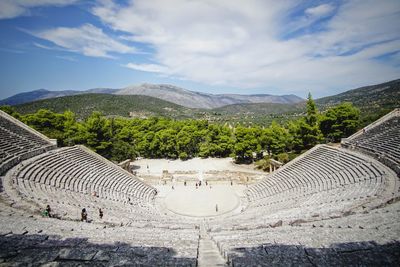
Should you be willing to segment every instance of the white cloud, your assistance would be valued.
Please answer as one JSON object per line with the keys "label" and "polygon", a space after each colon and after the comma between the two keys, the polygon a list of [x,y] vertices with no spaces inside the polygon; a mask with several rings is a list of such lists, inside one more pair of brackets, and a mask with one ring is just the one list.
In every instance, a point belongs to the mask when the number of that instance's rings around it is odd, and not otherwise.
{"label": "white cloud", "polygon": [[[303,8],[304,18],[290,18],[291,14],[298,6],[298,1],[291,0],[279,1],[254,0],[240,1],[225,0],[221,1],[204,0],[200,1],[173,0],[169,1],[157,0],[152,1],[136,0],[123,6],[111,1],[104,1],[91,11],[112,29],[124,32],[124,38],[149,45],[155,52],[149,60],[156,64],[147,64],[132,62],[124,66],[138,70],[160,73],[193,81],[216,85],[226,85],[238,87],[274,87],[289,91],[298,90],[329,90],[335,88],[344,88],[398,78],[400,73],[399,64],[387,64],[373,59],[385,53],[391,53],[399,50],[400,30],[400,2],[396,0],[363,0],[345,1],[339,6],[325,4]],[[288,39],[281,39],[289,31],[287,22],[296,20],[304,22],[301,27],[305,27],[303,33]],[[318,31],[313,28],[321,17],[333,16],[329,20],[317,25]]]}
{"label": "white cloud", "polygon": [[313,7],[308,8],[305,10],[305,14],[306,14],[313,17],[322,17],[330,14],[334,10],[334,6],[330,4],[321,4],[321,5]]}
{"label": "white cloud", "polygon": [[164,74],[168,72],[168,68],[165,67],[160,65],[154,64],[139,64],[129,63],[123,66],[132,69],[141,71],[158,73],[162,73]]}
{"label": "white cloud", "polygon": [[30,8],[38,7],[43,6],[63,6],[73,4],[78,0],[0,0],[0,19],[8,19],[13,18],[24,15],[29,15]]}
{"label": "white cloud", "polygon": [[[77,28],[72,28],[60,27],[32,33],[35,36],[51,42],[69,51],[80,53],[87,56],[112,58],[113,56],[109,53],[132,53],[136,52],[136,49],[119,42],[111,38],[104,33],[102,29],[96,27],[90,24],[85,24]],[[48,46],[39,45],[36,46],[49,49]]]}

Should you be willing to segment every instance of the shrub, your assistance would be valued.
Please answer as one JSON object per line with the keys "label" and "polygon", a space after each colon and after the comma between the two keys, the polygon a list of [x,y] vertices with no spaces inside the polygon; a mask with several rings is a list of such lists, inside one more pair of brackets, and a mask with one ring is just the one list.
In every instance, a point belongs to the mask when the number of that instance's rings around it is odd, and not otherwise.
{"label": "shrub", "polygon": [[188,158],[188,154],[186,152],[182,152],[179,154],[179,158],[182,160],[187,160]]}

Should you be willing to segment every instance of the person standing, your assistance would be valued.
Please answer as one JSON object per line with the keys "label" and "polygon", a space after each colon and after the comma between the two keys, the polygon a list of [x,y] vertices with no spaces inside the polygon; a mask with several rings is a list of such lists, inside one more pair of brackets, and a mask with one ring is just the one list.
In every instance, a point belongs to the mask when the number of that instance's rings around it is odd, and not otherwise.
{"label": "person standing", "polygon": [[81,212],[81,221],[83,221],[87,222],[87,213],[85,208],[83,208]]}
{"label": "person standing", "polygon": [[103,212],[101,208],[99,208],[99,216],[101,220],[103,217]]}
{"label": "person standing", "polygon": [[47,205],[45,210],[43,214],[45,215],[43,216],[50,217],[51,217],[51,209],[49,205]]}

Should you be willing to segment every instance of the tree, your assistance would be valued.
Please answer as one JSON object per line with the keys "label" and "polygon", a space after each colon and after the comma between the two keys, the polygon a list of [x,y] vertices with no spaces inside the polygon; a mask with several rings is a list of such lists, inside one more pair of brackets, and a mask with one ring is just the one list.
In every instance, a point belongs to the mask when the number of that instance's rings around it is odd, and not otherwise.
{"label": "tree", "polygon": [[263,170],[264,171],[270,171],[270,166],[271,160],[269,156],[265,156],[264,158],[255,162],[256,168],[259,169]]}
{"label": "tree", "polygon": [[83,131],[82,135],[84,136],[85,143],[96,152],[107,158],[111,158],[111,148],[112,144],[111,140],[112,134],[111,122],[107,119],[99,112],[93,112],[87,119],[84,123]]}
{"label": "tree", "polygon": [[192,157],[197,154],[198,150],[198,142],[196,134],[197,130],[197,128],[193,125],[189,125],[181,128],[179,132],[176,137],[177,149],[180,156],[183,152],[186,154],[186,158],[191,157]]}
{"label": "tree", "polygon": [[246,128],[242,126],[238,126],[236,129],[235,134],[235,139],[236,139],[234,147],[234,151],[236,158],[237,162],[249,162],[253,160],[253,152],[256,152],[261,150],[261,146],[255,135],[255,130],[251,128]]}
{"label": "tree", "polygon": [[58,114],[46,109],[39,109],[36,113],[32,114],[28,114],[22,117],[22,121],[43,134],[50,138],[57,139],[61,145],[63,145],[64,135],[64,122],[65,118],[64,118],[63,114]]}
{"label": "tree", "polygon": [[63,138],[62,142],[59,142],[59,145],[66,145],[71,146],[82,142],[78,133],[81,131],[82,133],[82,125],[78,123],[77,124],[76,118],[74,113],[69,110],[68,110],[63,113],[64,120],[63,127]]}
{"label": "tree", "polygon": [[283,163],[287,163],[289,160],[289,155],[286,153],[281,153],[277,155],[278,162],[279,161]]}
{"label": "tree", "polygon": [[182,160],[187,160],[188,158],[188,156],[186,152],[182,152],[179,154],[179,158]]}
{"label": "tree", "polygon": [[0,106],[0,110],[1,110],[10,115],[19,120],[21,119],[21,115],[16,111],[14,107],[7,105],[3,106]]}
{"label": "tree", "polygon": [[312,127],[316,126],[318,121],[318,113],[317,108],[315,102],[312,97],[311,93],[308,94],[308,95],[306,107],[307,107],[307,114],[305,119],[307,124]]}
{"label": "tree", "polygon": [[283,152],[287,150],[288,144],[290,139],[289,136],[289,131],[274,121],[273,121],[269,128],[264,129],[263,133],[260,140],[261,140],[261,144],[263,149],[267,150],[268,154],[275,154]]}
{"label": "tree", "polygon": [[322,141],[323,137],[318,124],[318,111],[315,103],[310,92],[308,98],[307,105],[306,103],[307,109],[307,114],[304,120],[300,120],[299,126],[299,131],[301,138],[303,142],[303,147],[307,149],[311,148],[317,144]]}
{"label": "tree", "polygon": [[123,161],[127,159],[132,159],[136,158],[137,155],[135,150],[133,146],[128,143],[121,140],[118,140],[112,143],[111,154],[111,159],[115,161],[119,162]]}
{"label": "tree", "polygon": [[159,156],[160,157],[168,158],[172,158],[174,159],[178,157],[178,155],[176,147],[176,131],[170,128],[167,128],[167,129],[157,132],[153,141],[150,146],[150,149],[154,150],[158,150],[158,153],[156,152]]}
{"label": "tree", "polygon": [[320,127],[321,131],[326,138],[334,142],[339,142],[341,138],[347,137],[354,133],[357,129],[359,125],[360,112],[358,108],[354,107],[351,103],[345,103],[347,102],[341,104],[327,110],[323,115],[320,120]]}

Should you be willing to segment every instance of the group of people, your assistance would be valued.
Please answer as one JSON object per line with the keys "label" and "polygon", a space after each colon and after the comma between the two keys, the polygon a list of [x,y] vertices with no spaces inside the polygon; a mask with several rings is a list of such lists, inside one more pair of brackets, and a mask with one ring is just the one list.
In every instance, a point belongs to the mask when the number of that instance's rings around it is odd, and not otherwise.
{"label": "group of people", "polygon": [[[195,187],[196,185],[196,189],[201,186],[202,186],[202,181],[198,181],[200,182],[196,182]],[[207,181],[205,181],[205,185],[208,186],[209,185]],[[210,187],[211,189],[211,185],[210,183]]]}
{"label": "group of people", "polygon": [[[50,205],[47,205],[45,209],[42,213],[43,216],[45,217],[49,217],[49,218],[53,217],[52,211],[50,207]],[[89,222],[88,221],[88,214],[85,208],[83,208],[81,212],[81,221]],[[100,208],[98,209],[99,213],[99,218],[102,219],[104,215],[103,210]]]}
{"label": "group of people", "polygon": [[[85,208],[83,208],[81,212],[81,221],[89,222],[88,221],[88,216],[87,212]],[[103,213],[102,209],[101,208],[97,209],[99,210],[99,218],[102,219],[104,214]]]}

